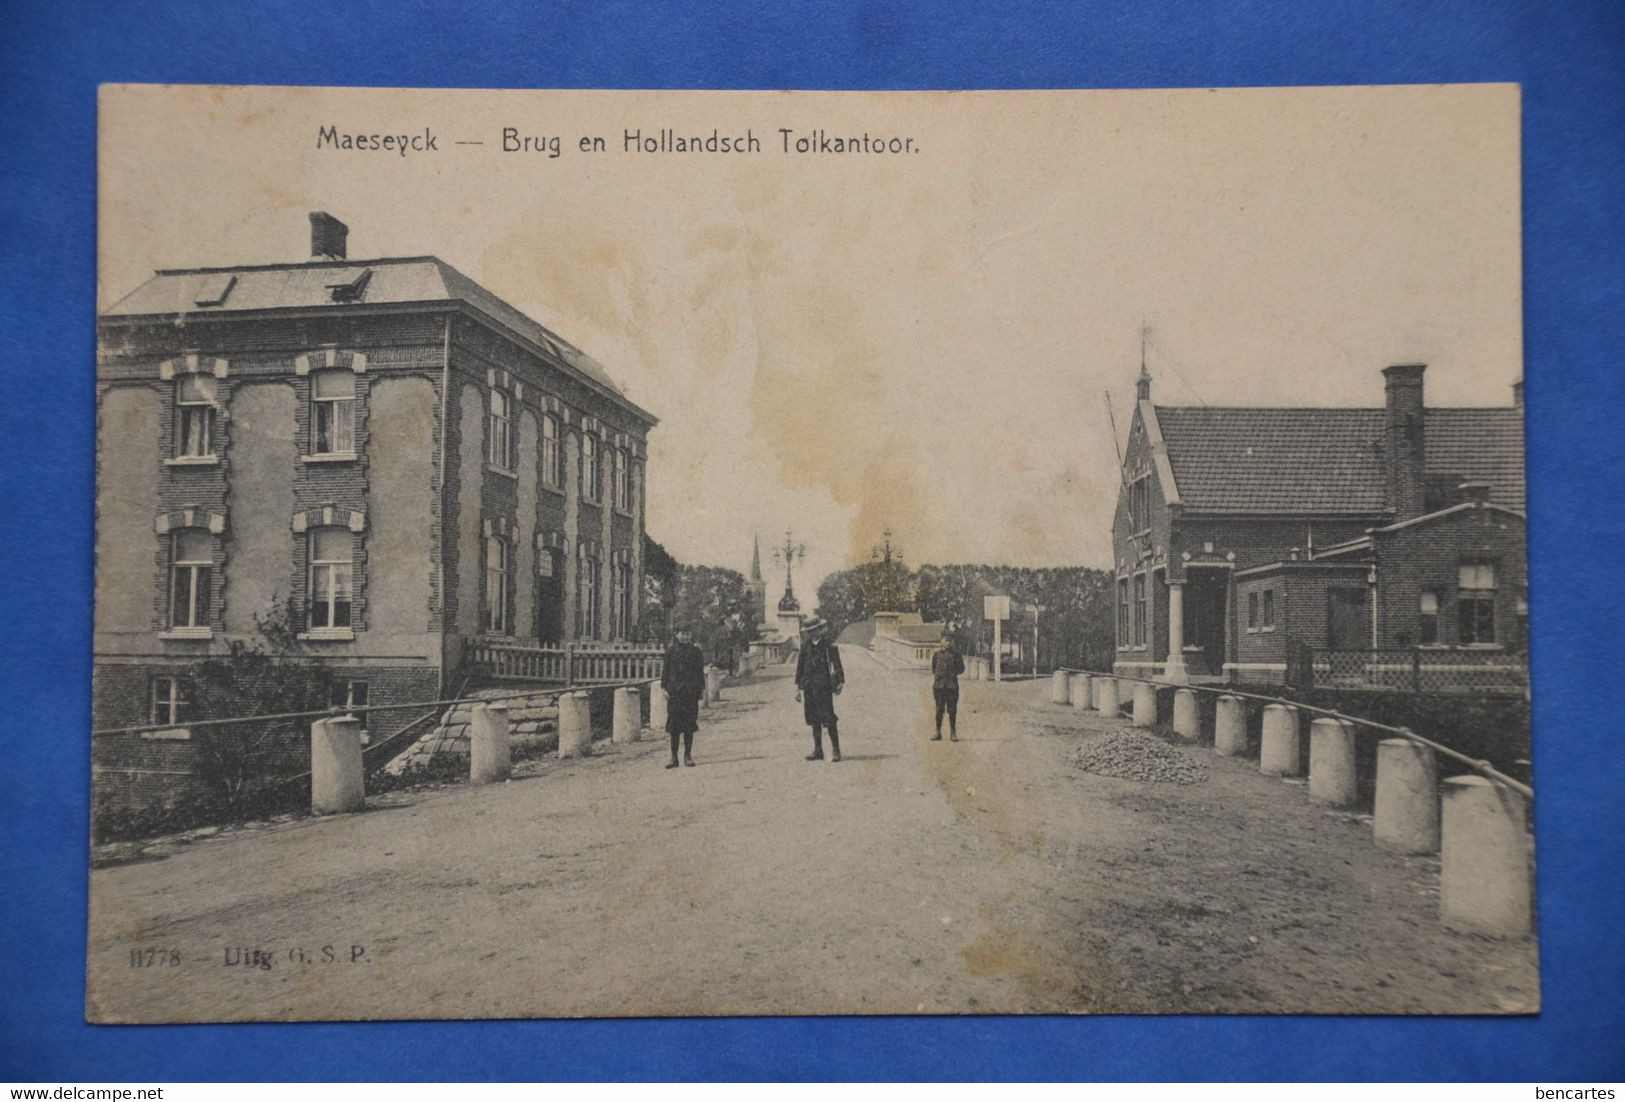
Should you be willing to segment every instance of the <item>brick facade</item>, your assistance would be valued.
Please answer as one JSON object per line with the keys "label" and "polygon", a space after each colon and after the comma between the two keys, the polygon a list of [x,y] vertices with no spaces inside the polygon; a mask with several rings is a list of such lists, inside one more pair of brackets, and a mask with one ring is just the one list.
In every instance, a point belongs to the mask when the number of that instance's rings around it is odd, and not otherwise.
{"label": "brick facade", "polygon": [[[584,356],[431,257],[233,270],[245,284],[243,313],[187,309],[192,287],[208,272],[163,272],[102,316],[99,334],[98,545],[94,726],[104,728],[149,723],[152,678],[183,676],[194,662],[252,634],[253,616],[287,599],[311,658],[368,684],[370,704],[433,698],[457,676],[461,638],[473,623],[483,632],[492,599],[508,603],[507,637],[573,639],[566,584],[583,540],[600,546],[601,594],[607,614],[613,561],[641,561],[642,498],[612,508],[614,448],[641,480],[651,416],[625,400]],[[317,529],[349,533],[349,621],[310,631],[311,550]],[[208,616],[194,629],[172,631],[170,598],[176,531],[208,534]],[[146,768],[154,777],[187,757],[181,739],[97,739],[98,782],[136,792],[142,785],[116,779]],[[322,372],[348,372],[351,448],[315,453],[313,388]],[[185,393],[209,395],[213,410],[210,454],[180,455],[180,378],[208,378]],[[579,503],[573,457],[584,424],[609,441],[602,502]],[[327,300],[321,282],[370,266],[376,301]],[[510,463],[491,465],[491,394],[498,389],[509,397]],[[508,543],[507,593],[486,594],[485,541],[497,537]],[[554,480],[542,451],[544,418],[553,420],[566,471]],[[479,617],[459,605],[459,590],[478,594]],[[478,547],[458,540],[466,524],[480,533]],[[431,276],[443,290],[431,297],[420,289]],[[477,446],[478,470],[458,460]],[[268,305],[249,294],[292,296]],[[599,637],[606,638],[613,616],[603,615]],[[239,455],[252,457],[249,470],[233,466]],[[383,300],[399,284],[402,304]],[[315,292],[288,290],[304,280]]]}

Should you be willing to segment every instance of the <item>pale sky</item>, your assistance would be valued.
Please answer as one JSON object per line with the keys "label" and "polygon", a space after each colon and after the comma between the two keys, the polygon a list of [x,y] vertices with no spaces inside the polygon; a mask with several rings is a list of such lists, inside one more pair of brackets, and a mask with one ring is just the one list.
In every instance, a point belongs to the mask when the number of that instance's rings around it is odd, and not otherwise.
{"label": "pale sky", "polygon": [[[596,357],[632,398],[662,419],[650,437],[648,530],[682,561],[747,568],[753,530],[767,548],[790,527],[809,552],[796,588],[809,598],[818,578],[864,554],[888,526],[910,561],[1108,566],[1117,474],[1104,394],[1110,390],[1121,434],[1130,420],[1142,321],[1150,325],[1155,398],[1164,404],[1381,405],[1383,365],[1425,361],[1430,405],[1504,405],[1522,372],[1517,88],[1507,85],[1374,88],[982,93],[516,92],[157,88],[103,90],[101,129],[101,306],[123,297],[157,268],[305,260],[309,210],[325,209],[350,225],[350,258],[435,254]],[[625,129],[756,135],[760,154],[623,153]],[[782,154],[778,129],[913,137],[916,153]],[[352,132],[436,133],[437,153],[319,151],[320,126]],[[563,138],[560,157],[500,150],[508,126],[523,135]],[[581,153],[581,135],[603,135],[606,152]]]}

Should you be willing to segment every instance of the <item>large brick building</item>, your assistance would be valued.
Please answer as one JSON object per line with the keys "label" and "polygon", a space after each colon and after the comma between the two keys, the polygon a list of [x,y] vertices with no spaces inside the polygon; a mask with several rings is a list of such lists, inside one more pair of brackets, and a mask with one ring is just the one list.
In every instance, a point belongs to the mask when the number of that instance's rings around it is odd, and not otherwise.
{"label": "large brick building", "polygon": [[637,637],[644,532],[646,436],[657,420],[627,398],[595,360],[434,256],[348,260],[343,223],[314,212],[308,262],[161,271],[99,316],[94,716],[97,727],[187,720],[184,674],[192,663],[256,632],[254,619],[289,598],[305,650],[343,675],[352,695],[375,704],[430,699],[455,684],[469,639],[551,642],[628,640]]}
{"label": "large brick building", "polygon": [[1115,671],[1174,680],[1281,682],[1295,656],[1336,653],[1431,648],[1444,663],[1447,651],[1516,652],[1525,646],[1526,588],[1523,423],[1520,387],[1511,406],[1496,408],[1426,408],[1423,398],[1423,364],[1386,368],[1386,403],[1381,409],[1164,407],[1151,401],[1149,376],[1142,370],[1113,528],[1117,613]]}

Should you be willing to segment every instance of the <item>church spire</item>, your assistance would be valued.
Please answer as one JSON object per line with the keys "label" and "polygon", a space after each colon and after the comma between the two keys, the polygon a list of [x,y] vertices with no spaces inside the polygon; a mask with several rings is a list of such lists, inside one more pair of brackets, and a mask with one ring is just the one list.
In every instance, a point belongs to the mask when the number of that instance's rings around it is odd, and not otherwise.
{"label": "church spire", "polygon": [[761,565],[759,545],[759,536],[753,532],[753,552],[749,580],[753,583],[762,583],[763,579],[761,571]]}

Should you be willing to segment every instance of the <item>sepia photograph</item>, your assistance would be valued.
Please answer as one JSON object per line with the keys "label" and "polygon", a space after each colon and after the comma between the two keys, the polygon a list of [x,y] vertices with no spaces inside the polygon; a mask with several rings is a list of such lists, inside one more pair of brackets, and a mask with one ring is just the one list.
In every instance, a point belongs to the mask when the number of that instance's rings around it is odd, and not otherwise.
{"label": "sepia photograph", "polygon": [[1542,1008],[1536,924],[1525,430],[1519,90],[1515,84],[976,92],[518,91],[108,84],[98,96],[94,614],[85,1014],[92,1023],[878,1015],[1532,1015]]}

